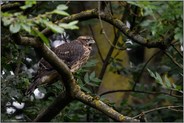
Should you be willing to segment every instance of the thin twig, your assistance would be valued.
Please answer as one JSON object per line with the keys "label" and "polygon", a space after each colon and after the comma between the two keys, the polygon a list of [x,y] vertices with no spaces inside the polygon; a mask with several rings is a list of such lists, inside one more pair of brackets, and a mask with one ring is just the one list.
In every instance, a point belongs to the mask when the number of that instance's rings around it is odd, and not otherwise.
{"label": "thin twig", "polygon": [[161,50],[157,52],[150,57],[144,65],[141,71],[140,72],[138,78],[137,76],[137,80],[135,80],[135,82],[133,86],[132,90],[135,90],[136,86],[136,84],[137,84],[139,79],[142,75],[144,71],[145,68],[148,64],[155,56],[161,52]]}
{"label": "thin twig", "polygon": [[183,106],[164,106],[162,107],[155,108],[145,111],[144,111],[138,115],[132,118],[138,118],[142,116],[143,115],[147,114],[151,112],[160,110],[164,109],[168,109],[178,112],[183,112],[183,110],[177,110],[173,108],[183,108]]}
{"label": "thin twig", "polygon": [[171,55],[165,51],[163,51],[166,56],[177,66],[182,69],[183,69],[182,65],[181,65],[175,61]]}
{"label": "thin twig", "polygon": [[183,58],[183,54],[182,56],[181,52],[178,51],[176,47],[172,44],[171,45],[176,51],[180,56],[182,58]]}
{"label": "thin twig", "polygon": [[88,95],[81,91],[78,91],[76,95],[75,94],[75,99],[80,100],[78,101],[85,103],[83,104],[89,105],[89,106],[94,108],[102,112],[108,116],[115,121],[126,122],[132,121],[133,122],[138,122],[138,120],[136,119],[134,119],[130,117],[125,116],[121,114],[115,110],[111,107],[110,107],[106,104],[102,102],[99,98],[90,96],[91,95]]}
{"label": "thin twig", "polygon": [[[113,42],[113,46],[112,44],[107,54],[102,67],[101,71],[99,75],[99,79],[102,79],[105,73],[107,67],[109,63],[109,60],[115,47],[114,46],[117,42],[118,38],[119,37],[115,35],[114,41]],[[99,16],[100,25],[101,23],[101,27],[103,30],[103,25],[101,20],[100,19],[101,19],[100,16],[101,15],[97,15]],[[100,4],[98,9],[100,10]],[[106,37],[106,40],[108,40],[108,37]],[[106,33],[103,34],[106,35]]]}
{"label": "thin twig", "polygon": [[[118,37],[117,34],[118,33],[119,33],[118,29],[117,32],[115,26],[113,26],[114,35],[117,37]],[[110,11],[112,18],[113,16],[112,4],[110,0],[109,4],[110,2]],[[115,54],[114,58],[116,58],[119,54],[121,51],[122,50],[117,50],[119,51]],[[124,44],[125,43],[123,43],[122,48]],[[117,38],[117,40],[118,40],[118,39]],[[125,49],[126,49],[126,48],[125,47]]]}
{"label": "thin twig", "polygon": [[106,40],[109,44],[110,45],[119,50],[125,50],[127,48],[122,47],[124,48],[120,47],[118,47],[113,44],[112,43],[108,37],[104,29],[103,25],[100,14],[100,4],[98,4],[98,8],[99,12],[98,16],[101,28],[102,32],[102,33],[104,36]]}
{"label": "thin twig", "polygon": [[[96,46],[98,50],[99,55],[102,62],[103,64],[104,60],[100,51],[100,49],[98,43],[96,42]],[[95,41],[96,41],[92,27],[91,26],[90,24],[89,27],[89,28]]]}
{"label": "thin twig", "polygon": [[102,96],[108,94],[120,92],[126,92],[137,93],[141,93],[154,95],[161,94],[167,95],[178,98],[183,98],[183,96],[173,95],[171,93],[161,92],[150,92],[146,91],[134,90],[130,89],[132,90],[113,90],[101,93],[99,96]]}
{"label": "thin twig", "polygon": [[65,5],[71,4],[70,3],[70,1],[67,1]]}

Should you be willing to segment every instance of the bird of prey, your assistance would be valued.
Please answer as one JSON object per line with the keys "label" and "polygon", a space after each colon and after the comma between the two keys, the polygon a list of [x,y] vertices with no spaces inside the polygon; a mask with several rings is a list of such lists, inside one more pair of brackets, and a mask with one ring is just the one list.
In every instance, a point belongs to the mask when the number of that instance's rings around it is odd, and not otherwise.
{"label": "bird of prey", "polygon": [[[58,57],[64,61],[64,62],[69,68],[72,73],[76,72],[82,65],[86,63],[90,55],[92,48],[92,46],[91,45],[95,43],[95,42],[92,37],[88,36],[79,36],[77,39],[70,42],[67,42],[57,47],[52,49],[52,50]],[[33,82],[27,90],[26,93],[26,95],[31,94],[37,86],[41,84],[48,83],[47,79],[48,80],[55,80],[59,75],[57,71],[44,59],[42,58],[39,62],[39,67],[37,72],[34,78],[33,77]]]}

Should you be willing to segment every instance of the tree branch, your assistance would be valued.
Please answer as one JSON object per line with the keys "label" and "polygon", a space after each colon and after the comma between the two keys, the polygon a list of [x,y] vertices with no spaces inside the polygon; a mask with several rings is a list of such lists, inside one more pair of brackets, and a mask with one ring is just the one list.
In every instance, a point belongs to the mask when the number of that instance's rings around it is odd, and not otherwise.
{"label": "tree branch", "polygon": [[119,113],[112,108],[107,105],[101,101],[96,97],[92,97],[89,95],[88,95],[81,91],[78,91],[76,95],[75,96],[76,99],[96,109],[102,112],[111,118],[116,121],[130,122],[130,121],[134,122],[138,122],[138,120],[137,119],[133,119],[130,117],[125,116]]}
{"label": "tree branch", "polygon": [[[98,50],[98,53],[103,64],[104,60],[103,57],[100,51],[99,45],[98,45],[96,41],[96,46]],[[93,36],[94,40],[96,40],[95,37],[93,30],[91,25],[89,25],[89,30],[90,28],[91,33]]]}
{"label": "tree branch", "polygon": [[170,54],[165,51],[164,50],[164,54],[177,66],[181,69],[183,69],[183,65],[178,63],[175,59],[174,61],[174,59]]}
{"label": "tree branch", "polygon": [[146,91],[134,90],[130,89],[132,90],[113,90],[101,93],[100,96],[102,96],[108,94],[119,92],[130,92],[139,93],[150,94],[155,95],[162,94],[167,95],[178,98],[183,98],[183,96],[173,95],[172,93],[160,92],[150,92]]}
{"label": "tree branch", "polygon": [[139,81],[139,80],[141,77],[146,67],[151,60],[162,51],[160,49],[159,51],[153,54],[146,62],[139,73],[138,72],[138,77],[136,79],[134,84],[132,88],[132,90],[135,90],[136,86]]}
{"label": "tree branch", "polygon": [[37,39],[36,38],[26,37],[20,37],[20,35],[18,34],[12,34],[12,37],[16,44],[21,45],[27,46],[31,46],[36,48],[40,47],[41,43],[42,42],[37,41]]}
{"label": "tree branch", "polygon": [[50,105],[36,117],[33,121],[36,122],[43,122],[50,121],[58,114],[59,114],[60,111],[71,102],[72,102],[73,98],[65,91],[66,92],[63,92],[57,97],[56,98],[51,105]]}
{"label": "tree branch", "polygon": [[[61,75],[63,82],[63,83],[66,89],[66,93],[63,97],[63,94],[62,94],[56,98],[56,100],[45,110],[40,114],[38,116],[34,121],[49,121],[53,118],[68,104],[74,99],[77,99],[87,104],[104,113],[113,119],[117,121],[139,121],[135,119],[133,119],[130,117],[125,116],[119,113],[98,99],[99,100],[97,100],[81,91],[80,87],[77,85],[76,81],[73,76],[66,64],[60,59],[58,58],[56,54],[49,49],[46,45],[42,43],[37,43],[40,42],[39,39],[36,38],[37,45],[32,45],[35,46],[37,48],[42,55],[44,59],[48,61],[57,71]],[[22,44],[27,45],[31,43],[28,41],[32,40],[32,38],[30,39],[24,38],[20,36],[18,35],[20,34],[17,34],[13,35],[17,41],[21,41],[18,44],[24,43]],[[23,39],[27,39],[27,43],[26,44],[26,40],[22,41]]]}
{"label": "tree branch", "polygon": [[[71,15],[60,20],[55,23],[61,23],[65,22],[66,23],[74,20],[85,21],[85,20],[97,18],[98,20],[99,16],[100,16],[102,20],[107,22],[111,24],[121,31],[124,34],[130,39],[135,42],[146,47],[151,48],[159,48],[163,50],[164,49],[168,46],[168,42],[170,43],[169,38],[163,41],[151,41],[146,38],[143,37],[138,34],[137,34],[129,29],[122,21],[116,18],[112,17],[109,15],[103,12],[100,12],[96,9],[91,9],[93,10],[89,10],[83,11],[79,13]],[[47,28],[41,32],[47,36],[49,36],[53,33]]]}
{"label": "tree branch", "polygon": [[134,117],[135,118],[141,117],[143,115],[150,113],[154,111],[156,111],[164,109],[168,109],[179,112],[183,112],[183,110],[179,110],[175,109],[176,108],[182,108],[183,109],[183,106],[164,106],[162,107],[155,108],[145,111],[144,111],[140,114]]}
{"label": "tree branch", "polygon": [[19,7],[21,6],[21,2],[12,2],[14,3],[11,2],[9,3],[7,3],[1,6],[1,11],[4,11],[2,12],[14,9],[21,9]]}

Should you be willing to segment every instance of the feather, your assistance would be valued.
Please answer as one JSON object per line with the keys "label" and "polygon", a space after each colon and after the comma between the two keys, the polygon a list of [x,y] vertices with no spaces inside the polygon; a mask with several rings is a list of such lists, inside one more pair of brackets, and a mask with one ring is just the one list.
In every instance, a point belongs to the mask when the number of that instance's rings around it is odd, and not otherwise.
{"label": "feather", "polygon": [[[59,58],[63,60],[66,65],[70,68],[71,72],[76,72],[82,65],[86,63],[90,55],[90,53],[92,49],[91,44],[95,43],[93,39],[94,38],[92,38],[88,36],[81,36],[76,39],[76,40],[69,42],[67,42],[55,48],[52,48],[53,51]],[[59,75],[57,72],[46,60],[42,58],[39,62],[39,67],[37,73],[33,79],[33,81],[29,88],[27,89],[26,94],[27,95],[32,93],[37,86],[41,84],[44,84],[53,83],[49,81],[53,81],[50,79],[56,80],[57,77],[57,80]]]}

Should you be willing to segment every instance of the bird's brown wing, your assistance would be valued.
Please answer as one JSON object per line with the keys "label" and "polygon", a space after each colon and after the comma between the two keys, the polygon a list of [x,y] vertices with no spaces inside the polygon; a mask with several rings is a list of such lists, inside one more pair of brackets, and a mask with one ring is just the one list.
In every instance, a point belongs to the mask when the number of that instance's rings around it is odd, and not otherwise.
{"label": "bird's brown wing", "polygon": [[85,51],[84,50],[83,46],[80,42],[76,41],[72,41],[71,43],[66,43],[62,45],[61,45],[53,50],[57,55],[57,56],[65,62],[65,65],[66,63],[68,67],[71,68],[72,65],[76,63],[76,62],[80,60],[80,59],[83,55]]}
{"label": "bird's brown wing", "polygon": [[[53,50],[54,53],[67,64],[67,65],[70,69],[75,63],[79,62],[79,61],[83,55],[85,51],[84,50],[83,46],[80,42],[76,41],[74,41],[70,43],[66,43],[55,48]],[[50,77],[53,73],[53,76],[58,75],[57,71],[45,60],[42,58],[39,62],[39,68],[36,75],[35,76],[31,85],[27,90],[26,93],[27,95],[33,92],[33,91],[38,85],[43,84],[46,82],[43,83],[43,79]],[[56,76],[55,78],[57,78]]]}

